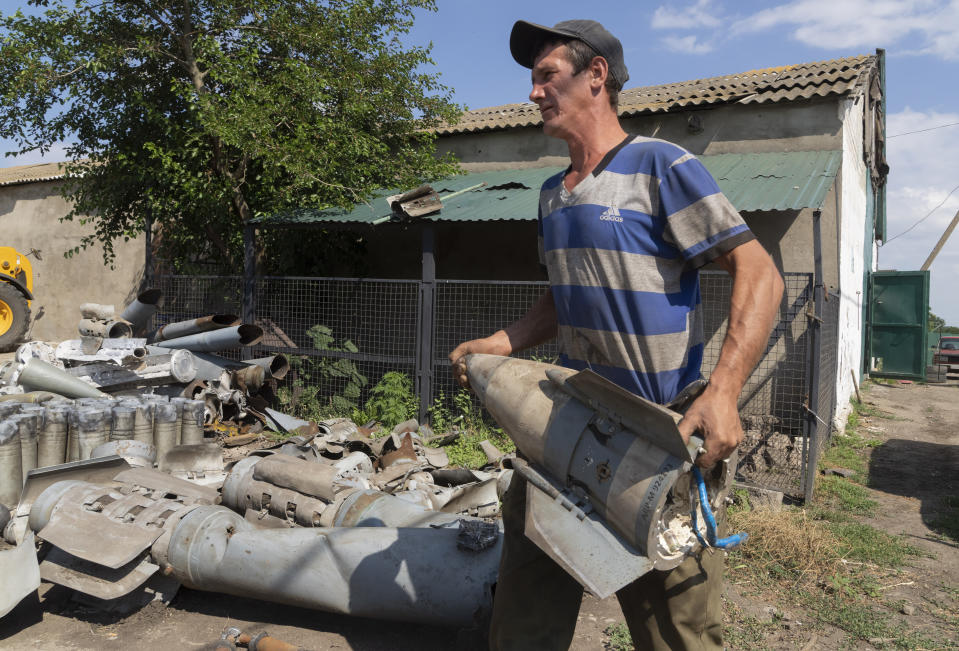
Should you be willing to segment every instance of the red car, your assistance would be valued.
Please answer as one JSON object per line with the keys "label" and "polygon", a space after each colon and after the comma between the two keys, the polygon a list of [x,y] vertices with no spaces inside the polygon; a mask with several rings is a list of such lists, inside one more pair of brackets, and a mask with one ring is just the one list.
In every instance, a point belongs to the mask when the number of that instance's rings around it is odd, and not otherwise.
{"label": "red car", "polygon": [[959,336],[942,336],[939,341],[938,349],[933,359],[934,364],[947,367],[947,373],[954,373],[959,372]]}

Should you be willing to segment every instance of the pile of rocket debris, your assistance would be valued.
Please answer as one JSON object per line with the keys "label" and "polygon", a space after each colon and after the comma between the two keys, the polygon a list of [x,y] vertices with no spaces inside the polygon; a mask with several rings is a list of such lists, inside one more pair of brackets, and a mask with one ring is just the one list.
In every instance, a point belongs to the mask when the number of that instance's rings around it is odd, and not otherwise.
{"label": "pile of rocket debris", "polygon": [[[510,479],[501,453],[488,443],[484,448],[490,463],[481,470],[453,469],[440,445],[450,440],[411,420],[382,436],[345,418],[310,423],[269,409],[270,397],[289,366],[280,355],[238,362],[213,353],[256,343],[263,331],[225,314],[172,324],[144,334],[159,299],[159,292],[146,292],[118,315],[112,306],[83,304],[78,338],[55,345],[38,342],[25,343],[0,373],[0,617],[37,590],[41,580],[72,589],[77,599],[104,610],[126,612],[155,600],[170,601],[179,585],[347,614],[469,626],[488,614],[502,543],[497,490]],[[255,432],[267,428],[286,435],[282,442],[227,463],[217,435],[225,421]]]}

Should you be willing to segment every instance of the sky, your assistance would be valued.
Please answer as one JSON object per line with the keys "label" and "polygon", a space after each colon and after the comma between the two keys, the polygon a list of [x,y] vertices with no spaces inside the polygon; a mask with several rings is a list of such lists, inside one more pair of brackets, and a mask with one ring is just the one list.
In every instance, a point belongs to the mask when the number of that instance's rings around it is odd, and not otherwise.
{"label": "sky", "polygon": [[[785,2],[744,0],[611,1],[592,4],[562,0],[483,0],[437,0],[437,12],[418,11],[415,27],[404,41],[421,45],[432,43],[432,55],[442,82],[454,90],[454,101],[471,109],[529,100],[529,72],[513,62],[508,49],[509,32],[516,19],[550,25],[573,17],[598,20],[622,40],[630,78],[627,88],[743,72],[753,69],[874,53],[877,47],[887,50],[887,156],[889,163],[887,226],[889,240],[879,249],[879,269],[918,270],[959,208],[959,39],[959,0],[794,0]],[[959,293],[952,286],[959,277],[959,232],[950,239],[931,266],[931,310],[953,325],[959,325]],[[38,155],[0,160],[0,167],[38,162]],[[0,12],[7,14],[26,3],[0,0]],[[44,160],[56,160],[63,150],[53,150]],[[8,151],[11,144],[0,139],[0,152]]]}

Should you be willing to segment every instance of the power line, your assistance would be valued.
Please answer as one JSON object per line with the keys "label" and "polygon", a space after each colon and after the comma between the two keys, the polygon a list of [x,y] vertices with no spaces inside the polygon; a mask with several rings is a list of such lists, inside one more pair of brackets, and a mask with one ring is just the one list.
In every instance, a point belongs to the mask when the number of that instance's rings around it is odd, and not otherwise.
{"label": "power line", "polygon": [[888,136],[887,139],[895,138],[896,137],[931,131],[948,127],[959,125],[959,122],[950,123],[941,125],[934,127],[901,133]]}
{"label": "power line", "polygon": [[941,202],[920,219],[904,231],[884,242],[883,241],[883,246],[904,235],[912,230],[924,221],[943,205],[954,192],[959,189],[959,184],[951,190]]}

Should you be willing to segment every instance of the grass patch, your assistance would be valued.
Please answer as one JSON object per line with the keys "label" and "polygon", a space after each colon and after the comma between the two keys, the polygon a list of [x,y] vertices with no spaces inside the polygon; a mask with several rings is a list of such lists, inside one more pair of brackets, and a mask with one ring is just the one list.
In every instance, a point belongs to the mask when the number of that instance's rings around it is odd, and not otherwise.
{"label": "grass patch", "polygon": [[834,572],[841,558],[835,537],[823,522],[812,519],[809,512],[803,509],[786,509],[777,512],[765,511],[745,511],[728,515],[731,530],[749,532],[749,541],[731,553],[730,567],[743,568],[751,581],[760,584],[778,581],[798,582],[807,577],[813,578]]}
{"label": "grass patch", "polygon": [[853,637],[870,642],[875,647],[881,649],[936,649],[955,648],[955,644],[933,638],[919,632],[910,630],[900,624],[892,623],[888,614],[880,609],[865,603],[845,599],[840,595],[819,596],[803,592],[800,597],[821,622],[826,623],[841,629]]}
{"label": "grass patch", "polygon": [[725,600],[724,605],[726,613],[726,618],[731,621],[723,626],[723,641],[726,648],[742,651],[765,651],[770,648],[766,640],[768,631],[777,627],[772,624],[764,623],[754,616],[745,613],[733,603]]}
{"label": "grass patch", "polygon": [[443,448],[446,452],[452,466],[477,469],[487,464],[488,460],[485,454],[478,445],[484,440],[488,440],[505,454],[515,451],[515,444],[499,429],[485,427],[471,431],[462,432],[456,440]]}
{"label": "grass patch", "polygon": [[631,638],[631,635],[626,624],[621,622],[607,626],[603,631],[609,638],[605,644],[605,648],[614,651],[634,651],[635,648]]}
{"label": "grass patch", "polygon": [[[849,414],[845,431],[832,437],[829,448],[825,451],[820,463],[820,467],[840,467],[855,471],[862,476],[867,470],[866,461],[862,453],[865,450],[877,447],[883,443],[879,439],[861,437],[857,432],[858,424],[858,415],[855,410]],[[849,426],[854,420],[857,425]]]}
{"label": "grass patch", "polygon": [[854,522],[831,522],[826,525],[836,538],[838,552],[842,558],[876,565],[888,569],[895,569],[904,566],[908,558],[925,555],[921,549],[868,525]]}
{"label": "grass patch", "polygon": [[882,410],[870,403],[866,402],[860,402],[858,399],[854,398],[850,400],[856,413],[857,412],[860,417],[871,417],[889,420],[897,420],[898,418],[892,414]]}
{"label": "grass patch", "polygon": [[484,440],[488,440],[505,454],[515,451],[515,445],[501,428],[495,427],[485,420],[481,409],[474,402],[468,389],[461,389],[452,395],[448,405],[445,394],[441,390],[430,410],[430,421],[435,432],[440,433],[458,431],[459,435],[455,441],[444,447],[452,466],[475,469],[485,465],[488,461],[478,444]]}
{"label": "grass patch", "polygon": [[870,498],[868,489],[839,476],[825,476],[819,478],[817,486],[817,500],[832,509],[839,509],[844,513],[865,516],[873,515],[878,507],[878,502]]}

